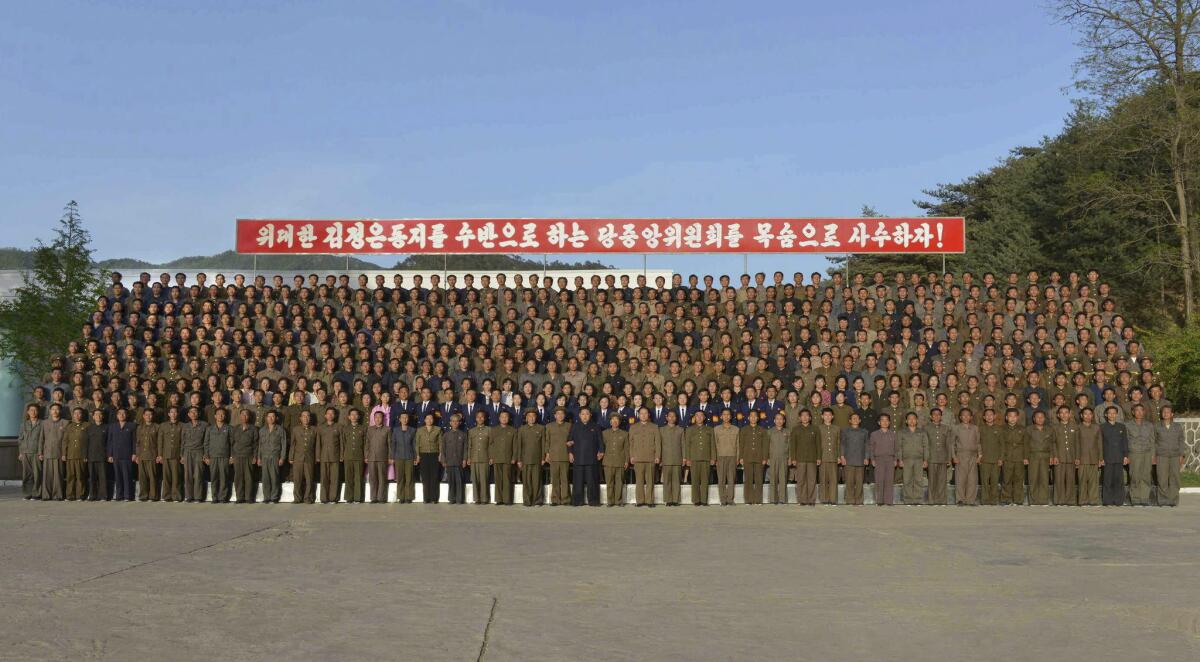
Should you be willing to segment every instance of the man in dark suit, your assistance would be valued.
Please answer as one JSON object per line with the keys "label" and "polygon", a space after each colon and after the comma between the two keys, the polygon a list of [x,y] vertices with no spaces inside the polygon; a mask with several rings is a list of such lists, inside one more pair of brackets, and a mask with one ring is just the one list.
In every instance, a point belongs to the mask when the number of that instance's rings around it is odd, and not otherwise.
{"label": "man in dark suit", "polygon": [[570,451],[569,459],[574,465],[573,477],[572,506],[583,506],[585,499],[589,506],[600,506],[599,463],[603,459],[605,447],[600,426],[593,420],[591,409],[583,408],[579,414],[579,420],[572,425],[567,444]]}

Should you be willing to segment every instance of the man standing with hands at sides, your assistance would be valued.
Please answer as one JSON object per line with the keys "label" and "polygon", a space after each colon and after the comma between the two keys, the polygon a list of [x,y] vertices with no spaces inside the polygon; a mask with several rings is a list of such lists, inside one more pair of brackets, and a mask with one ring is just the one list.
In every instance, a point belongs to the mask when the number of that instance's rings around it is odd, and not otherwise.
{"label": "man standing with hands at sides", "polygon": [[850,415],[849,422],[849,427],[840,431],[840,456],[837,462],[843,467],[845,488],[844,495],[844,502],[849,505],[862,505],[864,500],[863,487],[865,475],[865,464],[869,435],[868,431],[861,427],[861,417],[859,413],[855,412]]}
{"label": "man standing with hands at sides", "polygon": [[981,505],[1000,505],[1000,481],[1004,454],[1003,427],[997,420],[995,410],[988,408],[983,411],[984,424],[979,428],[980,444],[980,455]]}
{"label": "man standing with hands at sides", "polygon": [[316,427],[312,425],[312,413],[305,410],[300,412],[300,424],[292,428],[290,436],[290,444],[288,450],[288,458],[291,464],[293,485],[293,502],[313,504],[315,500],[314,468],[316,457]]}
{"label": "man standing with hands at sides", "polygon": [[948,501],[947,489],[948,485],[948,468],[952,463],[952,429],[943,423],[943,410],[935,406],[929,413],[930,423],[923,428],[929,443],[927,454],[929,494],[928,503],[936,505],[947,505]]}
{"label": "man standing with hands at sides", "polygon": [[523,494],[523,504],[527,507],[543,505],[542,464],[546,457],[545,427],[538,423],[540,413],[535,409],[525,410],[525,423],[517,432],[516,439],[517,447],[516,451],[517,465],[521,478]]}
{"label": "man standing with hands at sides", "polygon": [[187,414],[189,420],[183,427],[181,434],[181,442],[183,458],[184,479],[184,491],[185,501],[189,503],[204,501],[207,482],[204,477],[205,464],[204,459],[204,441],[208,426],[207,422],[201,420],[200,411],[198,407],[193,406],[188,409]]}
{"label": "man standing with hands at sides", "polygon": [[337,503],[340,499],[339,478],[338,474],[341,460],[342,428],[336,422],[336,409],[332,407],[327,407],[324,412],[324,422],[316,428],[316,437],[315,452],[317,460],[320,464],[319,471],[321,488],[320,493],[322,504]]}
{"label": "man standing with hands at sides", "polygon": [[1128,441],[1129,495],[1132,506],[1150,506],[1151,502],[1153,463],[1155,448],[1155,425],[1146,420],[1146,407],[1140,403],[1133,406],[1133,421],[1125,423]]}
{"label": "man standing with hands at sides", "polygon": [[396,503],[407,504],[412,503],[415,498],[414,465],[417,456],[415,442],[417,429],[411,424],[413,415],[409,410],[394,410],[390,438],[390,462],[393,467],[396,486]]}
{"label": "man standing with hands at sides", "polygon": [[1052,431],[1046,427],[1046,413],[1042,410],[1034,410],[1032,417],[1033,424],[1026,427],[1024,432],[1027,454],[1029,461],[1028,466],[1029,500],[1031,505],[1045,506],[1049,504],[1049,471],[1055,443]]}
{"label": "man standing with hands at sides", "polygon": [[820,485],[821,503],[828,505],[836,505],[838,501],[838,462],[840,455],[840,429],[834,423],[834,411],[830,408],[824,408],[821,413],[822,422],[816,426],[819,439],[819,456],[817,461]]}
{"label": "man standing with hands at sides", "polygon": [[179,408],[172,407],[167,410],[167,421],[158,425],[158,446],[159,456],[156,461],[161,465],[163,475],[162,479],[161,494],[162,500],[173,502],[182,500],[180,481],[182,458],[181,460],[182,426],[179,420]]}
{"label": "man standing with hands at sides", "polygon": [[279,503],[281,496],[280,469],[287,454],[287,438],[283,428],[278,422],[279,414],[275,409],[265,413],[265,424],[259,431],[255,464],[260,467],[263,498],[263,503]]}
{"label": "man standing with hands at sides", "polygon": [[[488,424],[488,413],[482,409],[475,411],[476,425],[468,432],[468,451],[467,456],[472,482],[475,504],[488,504],[490,500],[489,477],[489,452],[491,433],[491,428]],[[396,475],[399,476],[399,468]]]}
{"label": "man standing with hands at sides", "polygon": [[1157,500],[1159,506],[1177,506],[1180,486],[1179,475],[1185,460],[1185,445],[1182,425],[1174,423],[1174,413],[1172,405],[1163,405],[1159,411],[1161,421],[1156,427],[1154,464],[1158,483]]}
{"label": "man standing with hands at sides", "polygon": [[134,449],[134,425],[127,420],[127,409],[121,408],[116,410],[116,420],[109,425],[106,444],[109,463],[113,464],[115,477],[114,488],[114,500],[134,501],[134,488],[133,464],[132,460]]}
{"label": "man standing with hands at sides", "polygon": [[693,413],[691,426],[687,428],[684,437],[684,463],[690,470],[692,504],[696,506],[707,506],[709,502],[710,473],[717,460],[714,428],[706,424],[706,413],[698,410]]}
{"label": "man standing with hands at sides", "polygon": [[[467,440],[467,432],[462,429],[462,415],[456,411],[450,417],[448,429],[444,430],[442,435],[439,461],[444,469],[448,486],[449,504],[465,504],[465,494],[464,471],[466,464]],[[386,497],[386,481],[383,488]]]}
{"label": "man standing with hands at sides", "polygon": [[137,427],[135,435],[136,446],[133,460],[138,468],[138,490],[140,501],[157,501],[159,497],[155,463],[160,456],[158,445],[158,430],[153,421],[153,411],[148,408],[142,411],[140,423]]}
{"label": "man standing with hands at sides", "polygon": [[661,448],[660,463],[664,502],[668,506],[679,506],[681,499],[681,491],[680,487],[681,469],[684,455],[683,446],[684,429],[677,425],[677,415],[674,409],[668,409],[664,415],[665,424],[659,429],[661,440]]}
{"label": "man standing with hands at sides", "polygon": [[1078,468],[1079,497],[1077,502],[1082,506],[1101,506],[1099,483],[1099,468],[1103,463],[1103,445],[1100,426],[1095,424],[1094,410],[1090,407],[1086,407],[1079,412],[1082,420],[1078,428],[1078,453],[1075,464]]}
{"label": "man standing with hands at sides", "polygon": [[914,412],[908,412],[905,417],[906,428],[897,432],[897,441],[899,456],[898,466],[903,469],[903,483],[902,496],[904,505],[915,505],[923,503],[924,492],[921,483],[924,468],[928,465],[928,439],[923,430],[917,428],[918,418]]}
{"label": "man standing with hands at sides", "polygon": [[62,417],[62,405],[55,403],[50,406],[48,419],[41,424],[40,446],[38,452],[38,461],[42,463],[41,474],[41,500],[64,500],[63,473],[63,444],[67,423]]}
{"label": "man standing with hands at sides", "polygon": [[211,478],[212,504],[227,503],[230,499],[231,492],[229,480],[229,470],[233,460],[231,456],[232,438],[232,431],[226,423],[227,411],[222,407],[214,410],[214,422],[205,432],[205,463],[209,466]]}
{"label": "man standing with hands at sides", "polygon": [[1030,462],[1023,427],[1019,424],[1020,412],[1010,407],[1005,414],[1005,424],[1001,431],[1001,442],[1003,450],[1002,462],[1003,486],[1000,500],[1006,505],[1025,505],[1025,468]]}
{"label": "man standing with hands at sides", "polygon": [[86,431],[89,425],[85,419],[84,410],[76,407],[72,412],[72,421],[68,426],[64,435],[64,455],[67,471],[67,483],[66,496],[68,500],[83,500],[85,496],[86,474]]}
{"label": "man standing with hands at sides", "polygon": [[513,505],[513,469],[517,459],[516,431],[511,424],[511,419],[509,411],[502,409],[498,415],[499,425],[493,428],[490,436],[488,452],[489,462],[492,468],[495,487],[495,504],[500,505]]}
{"label": "man standing with hands at sides", "polygon": [[655,466],[661,461],[662,451],[662,438],[659,427],[651,419],[650,410],[642,406],[638,411],[639,420],[629,428],[629,456],[634,468],[635,480],[635,502],[638,507],[646,506],[654,507]]}
{"label": "man standing with hands at sides", "polygon": [[821,453],[819,432],[812,423],[812,415],[808,409],[802,409],[799,414],[799,424],[790,432],[790,463],[795,469],[797,503],[803,505],[815,505],[817,494],[817,464]]}
{"label": "man standing with hands at sides", "polygon": [[876,505],[893,505],[895,492],[894,487],[894,471],[897,464],[897,435],[891,428],[891,415],[886,413],[880,413],[878,420],[880,428],[869,435],[867,451],[867,464],[874,467],[874,500]]}
{"label": "man standing with hands at sides", "polygon": [[366,465],[370,490],[370,503],[386,503],[388,487],[387,470],[390,453],[390,430],[386,424],[384,411],[375,411],[372,415],[371,425],[367,428],[365,439],[364,461]]}
{"label": "man standing with hands at sides", "polygon": [[364,476],[366,429],[361,420],[361,411],[356,408],[348,412],[349,423],[343,427],[341,458],[343,465],[345,485],[345,500],[349,503],[364,503],[365,495],[363,480]]}
{"label": "man standing with hands at sides", "polygon": [[606,503],[608,507],[625,506],[625,472],[629,465],[629,433],[620,428],[620,414],[615,412],[609,415],[610,427],[603,432],[603,438],[605,454],[601,461],[603,466],[606,489]]}
{"label": "man standing with hands at sides", "polygon": [[761,413],[756,409],[750,409],[747,415],[749,423],[739,431],[738,445],[739,453],[739,463],[743,468],[744,502],[748,504],[761,505],[763,498],[763,477],[769,450],[769,441],[767,432],[758,424]]}
{"label": "man standing with hands at sides", "polygon": [[572,424],[567,444],[569,448],[569,461],[574,464],[572,483],[572,506],[583,506],[586,498],[587,505],[596,507],[600,505],[599,472],[599,464],[605,456],[605,446],[600,426],[592,418],[591,409],[584,408],[579,411],[578,420]]}
{"label": "man standing with hands at sides", "polygon": [[107,431],[104,419],[104,411],[100,407],[92,411],[92,423],[85,431],[86,440],[87,472],[88,486],[87,484],[88,497],[90,501],[108,501],[108,487],[106,465],[107,454],[106,443]]}
{"label": "man standing with hands at sides", "polygon": [[41,499],[42,479],[42,463],[37,456],[41,451],[43,423],[40,417],[40,407],[36,404],[31,404],[26,407],[26,418],[22,423],[18,436],[18,457],[21,468],[22,484],[22,495],[25,500]]}
{"label": "man standing with hands at sides", "polygon": [[952,429],[952,461],[954,465],[955,501],[957,505],[976,505],[978,489],[978,478],[977,469],[982,453],[980,428],[973,423],[973,414],[969,408],[965,407],[958,412],[959,424]]}
{"label": "man standing with hands at sides", "polygon": [[732,424],[733,414],[732,409],[723,409],[720,415],[721,424],[716,427],[714,431],[717,460],[717,477],[719,501],[722,506],[735,504],[736,465],[738,457],[738,443],[739,429]]}
{"label": "man standing with hands at sides", "polygon": [[1062,406],[1057,409],[1057,421],[1051,428],[1054,444],[1054,454],[1050,461],[1054,475],[1054,504],[1059,505],[1078,505],[1078,499],[1076,492],[1076,469],[1079,446],[1079,427],[1071,418],[1070,407]]}
{"label": "man standing with hands at sides", "polygon": [[232,429],[231,457],[233,464],[233,480],[236,503],[252,503],[256,501],[257,491],[254,481],[253,466],[258,449],[258,429],[252,422],[252,412],[244,408],[239,414],[239,424]]}
{"label": "man standing with hands at sides", "polygon": [[786,428],[786,414],[781,410],[774,415],[773,426],[768,431],[768,480],[770,484],[770,504],[785,504],[789,501],[787,495],[788,475],[790,468],[790,447],[789,432]]}
{"label": "man standing with hands at sides", "polygon": [[567,505],[571,502],[570,485],[570,471],[569,450],[567,443],[570,436],[571,424],[566,422],[566,412],[561,406],[554,410],[554,420],[546,426],[547,458],[550,466],[551,506]]}
{"label": "man standing with hands at sides", "polygon": [[1106,422],[1100,425],[1102,448],[1102,458],[1100,462],[1103,471],[1102,502],[1104,506],[1121,506],[1125,503],[1124,466],[1129,464],[1129,441],[1126,425],[1116,421],[1118,411],[1116,405],[1110,405],[1105,410]]}

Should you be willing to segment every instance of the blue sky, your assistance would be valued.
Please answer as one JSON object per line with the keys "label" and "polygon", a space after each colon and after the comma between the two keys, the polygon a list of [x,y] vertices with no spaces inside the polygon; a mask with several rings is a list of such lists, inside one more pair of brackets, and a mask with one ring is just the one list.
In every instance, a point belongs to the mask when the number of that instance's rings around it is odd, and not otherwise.
{"label": "blue sky", "polygon": [[[132,256],[159,259],[232,249],[234,217],[590,216],[854,216],[865,202],[892,216],[914,213],[920,190],[988,168],[1010,149],[1058,131],[1068,110],[1075,36],[1047,16],[1042,0],[885,2],[285,2],[4,2],[0,14],[0,245],[26,246],[45,233],[67,199],[78,199],[101,257]],[[654,256],[650,266],[700,273],[741,271],[741,258]],[[751,257],[751,269],[817,269],[825,264],[820,257]],[[641,257],[607,257],[616,266],[641,266]]]}

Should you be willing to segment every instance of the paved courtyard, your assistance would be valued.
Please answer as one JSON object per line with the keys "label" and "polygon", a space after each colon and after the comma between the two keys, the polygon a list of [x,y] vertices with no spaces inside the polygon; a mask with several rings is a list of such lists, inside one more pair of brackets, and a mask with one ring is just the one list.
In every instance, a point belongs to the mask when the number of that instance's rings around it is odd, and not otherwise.
{"label": "paved courtyard", "polygon": [[735,506],[731,508],[586,509],[432,505],[247,505],[24,502],[11,487],[0,489],[0,583],[5,593],[5,614],[0,623],[0,659],[103,659],[240,660],[270,657],[290,660],[729,659],[929,659],[1194,660],[1200,656],[1200,497],[1187,495],[1178,509]]}

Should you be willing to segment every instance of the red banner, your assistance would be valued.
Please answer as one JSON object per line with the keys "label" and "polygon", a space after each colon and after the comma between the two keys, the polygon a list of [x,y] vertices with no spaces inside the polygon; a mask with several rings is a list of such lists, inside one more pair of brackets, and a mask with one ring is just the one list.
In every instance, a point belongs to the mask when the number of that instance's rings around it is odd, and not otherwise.
{"label": "red banner", "polygon": [[236,250],[241,254],[392,254],[437,253],[466,254],[499,253],[957,253],[965,253],[965,220],[961,218],[762,218],[616,219],[594,218],[550,219],[352,219],[344,220],[238,219]]}

